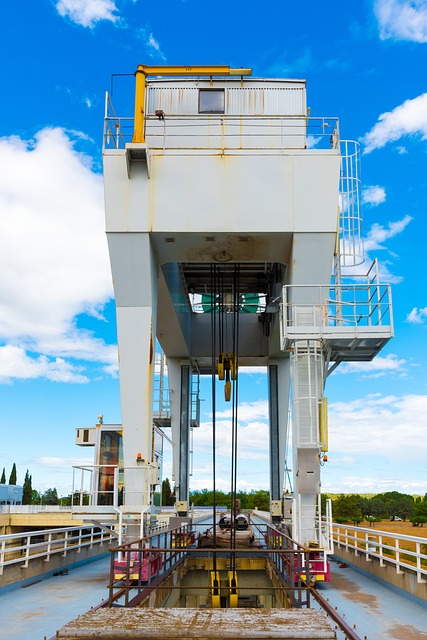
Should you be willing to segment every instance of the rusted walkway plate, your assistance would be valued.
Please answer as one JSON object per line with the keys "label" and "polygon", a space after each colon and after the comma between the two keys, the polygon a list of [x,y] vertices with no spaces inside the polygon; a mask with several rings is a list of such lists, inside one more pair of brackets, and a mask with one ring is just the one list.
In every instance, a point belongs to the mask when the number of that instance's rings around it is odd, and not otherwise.
{"label": "rusted walkway plate", "polygon": [[311,640],[320,639],[337,639],[325,614],[309,609],[178,609],[122,609],[114,608],[90,611],[59,629],[56,639],[81,640],[150,640],[184,640],[188,639],[207,640],[220,638],[233,640],[237,638],[254,639],[278,639],[282,640],[301,639]]}

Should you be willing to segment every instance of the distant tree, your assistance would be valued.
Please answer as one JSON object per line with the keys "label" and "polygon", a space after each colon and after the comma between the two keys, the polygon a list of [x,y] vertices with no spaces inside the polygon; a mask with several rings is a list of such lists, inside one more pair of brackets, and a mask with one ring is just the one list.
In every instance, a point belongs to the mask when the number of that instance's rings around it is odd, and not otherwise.
{"label": "distant tree", "polygon": [[413,496],[395,491],[376,495],[369,500],[367,508],[369,514],[374,516],[388,519],[393,516],[397,516],[403,519],[404,521],[412,516],[414,512],[414,501]]}
{"label": "distant tree", "polygon": [[366,516],[365,517],[366,521],[368,522],[370,527],[372,528],[375,522],[376,523],[381,522],[381,518],[377,517],[375,517],[372,515],[368,515]]}
{"label": "distant tree", "polygon": [[71,504],[76,505],[82,505],[87,506],[90,502],[90,496],[86,493],[81,494],[80,492],[76,492],[65,497],[61,497],[61,504],[64,506],[71,506]]}
{"label": "distant tree", "polygon": [[27,469],[26,473],[23,486],[23,491],[22,504],[27,505],[32,504],[32,478],[30,475],[28,470]]}
{"label": "distant tree", "polygon": [[47,489],[43,494],[41,498],[42,502],[42,504],[47,505],[57,505],[59,504],[59,500],[56,488],[52,488],[54,489]]}
{"label": "distant tree", "polygon": [[249,493],[248,498],[248,507],[246,508],[252,509],[256,508],[261,511],[265,511],[270,512],[270,495],[268,491],[264,490],[259,490],[257,491],[253,491]]}
{"label": "distant tree", "polygon": [[40,504],[42,496],[37,490],[33,489],[32,488],[31,504]]}
{"label": "distant tree", "polygon": [[13,465],[9,480],[9,485],[16,485],[17,481],[17,474],[16,465],[14,462]]}
{"label": "distant tree", "polygon": [[347,495],[341,494],[334,499],[332,507],[333,518],[337,523],[352,522],[356,525],[360,523],[363,519],[361,505],[361,497],[357,494],[353,494]]}
{"label": "distant tree", "polygon": [[423,524],[427,522],[427,500],[425,499],[416,503],[414,507],[414,511],[411,520],[413,526],[423,526]]}
{"label": "distant tree", "polygon": [[0,480],[0,484],[6,484],[6,480],[5,469],[4,467],[3,470],[2,475]]}
{"label": "distant tree", "polygon": [[167,478],[162,481],[161,496],[161,502],[162,506],[171,506],[175,504],[175,498],[172,491],[169,479]]}
{"label": "distant tree", "polygon": [[[213,506],[214,498],[212,490],[204,489],[190,492],[190,498],[192,503],[196,506]],[[231,502],[231,498],[230,494],[226,494],[221,491],[216,491],[216,505],[219,506],[225,507],[226,509],[230,509]]]}

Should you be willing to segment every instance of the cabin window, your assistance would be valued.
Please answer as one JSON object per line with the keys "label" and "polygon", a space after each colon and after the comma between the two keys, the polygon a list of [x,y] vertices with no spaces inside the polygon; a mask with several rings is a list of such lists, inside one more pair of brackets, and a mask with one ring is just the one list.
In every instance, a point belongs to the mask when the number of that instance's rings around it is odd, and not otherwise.
{"label": "cabin window", "polygon": [[208,113],[217,114],[221,114],[225,113],[225,89],[199,89],[199,113],[205,114]]}

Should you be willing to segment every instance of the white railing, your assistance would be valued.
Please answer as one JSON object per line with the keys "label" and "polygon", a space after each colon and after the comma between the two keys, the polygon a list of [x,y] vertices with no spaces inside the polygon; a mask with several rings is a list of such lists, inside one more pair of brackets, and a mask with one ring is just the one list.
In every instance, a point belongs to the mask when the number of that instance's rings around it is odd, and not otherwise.
{"label": "white railing", "polygon": [[93,524],[83,527],[71,527],[24,532],[0,536],[0,575],[3,575],[5,566],[18,565],[24,568],[28,567],[30,562],[41,558],[46,562],[50,561],[51,556],[59,554],[66,558],[68,552],[75,550],[79,553],[83,547],[93,548],[94,545],[100,545],[106,542],[111,542],[117,538],[113,532],[109,533]]}
{"label": "white railing", "polygon": [[[167,114],[161,119],[154,115],[147,115],[145,119],[145,138],[150,149],[163,150],[167,148],[184,149],[277,149],[340,149],[338,117],[306,117],[302,115],[253,115],[195,114]],[[117,117],[110,98],[107,93],[105,101],[105,112],[103,149],[124,149],[127,144],[132,142],[134,123],[133,117]]]}
{"label": "white railing", "polygon": [[[92,465],[81,465],[73,466],[72,501],[72,511],[76,507],[94,506],[103,507],[108,506],[117,507],[121,504],[126,504],[125,495],[129,497],[136,493],[138,497],[137,503],[143,505],[150,505],[151,485],[157,484],[158,468],[157,463],[147,463],[142,461],[134,466],[120,467],[116,464]],[[139,476],[139,488],[134,490],[125,490],[123,482],[127,471]],[[130,504],[135,503],[131,499]]]}
{"label": "white railing", "polygon": [[60,512],[63,513],[67,512],[71,512],[71,506],[55,505],[45,505],[42,504],[38,505],[14,505],[0,506],[0,514],[19,514],[42,513],[56,513]]}
{"label": "white railing", "polygon": [[281,316],[282,348],[285,348],[285,341],[299,337],[328,337],[332,335],[353,336],[375,334],[391,337],[393,333],[392,298],[390,285],[380,285],[375,274],[375,264],[361,282],[361,276],[354,276],[353,282],[326,285],[284,285],[282,293]]}
{"label": "white railing", "polygon": [[366,561],[370,562],[374,558],[378,559],[381,567],[393,565],[397,573],[403,573],[402,569],[416,573],[418,583],[425,583],[427,579],[427,538],[423,538],[368,528],[355,527],[350,525],[333,523],[332,528],[333,540],[336,546],[335,553],[339,556],[339,548],[354,552],[354,556],[365,556]]}

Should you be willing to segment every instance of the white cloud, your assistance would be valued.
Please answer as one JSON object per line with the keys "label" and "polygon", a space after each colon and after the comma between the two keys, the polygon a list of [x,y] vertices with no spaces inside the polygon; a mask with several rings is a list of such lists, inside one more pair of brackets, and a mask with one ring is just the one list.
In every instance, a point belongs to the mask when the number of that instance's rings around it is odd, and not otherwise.
{"label": "white cloud", "polygon": [[238,371],[239,375],[245,374],[250,375],[266,375],[267,373],[267,367],[263,366],[239,366],[239,367]]}
{"label": "white cloud", "polygon": [[50,359],[43,355],[36,357],[32,357],[25,352],[25,350],[17,346],[7,345],[0,348],[0,382],[8,382],[14,379],[33,379],[42,377],[57,382],[61,382],[84,383],[89,382],[88,378],[80,373],[84,369],[80,366],[73,365],[60,358]]}
{"label": "white cloud", "polygon": [[380,39],[384,40],[389,39],[413,41],[419,43],[423,43],[427,42],[427,4],[426,0],[376,0],[374,7],[375,15],[378,21],[380,35]]}
{"label": "white cloud", "polygon": [[[66,457],[42,456],[25,459],[25,464],[17,465],[18,469],[18,479],[24,478],[25,470],[29,469],[32,476],[32,484],[33,488],[42,493],[50,488],[56,488],[59,496],[67,496],[72,492],[73,482],[73,471],[72,467],[93,467],[93,456],[89,458],[79,457]],[[74,471],[75,479],[74,486],[80,487],[82,473],[80,468]],[[90,473],[86,472],[84,478],[84,490],[90,490]]]}
{"label": "white cloud", "polygon": [[393,111],[384,113],[379,116],[378,123],[360,140],[365,144],[364,153],[369,153],[376,149],[384,147],[387,143],[396,141],[405,136],[411,136],[420,135],[422,140],[427,140],[427,92],[415,98],[406,100],[403,104],[396,107]]}
{"label": "white cloud", "polygon": [[[390,256],[398,257],[388,250],[384,243],[388,240],[403,232],[412,220],[412,216],[406,215],[400,220],[394,222],[390,222],[385,226],[375,223],[372,225],[364,241],[365,259],[364,265],[369,268],[374,259],[368,254],[377,251],[387,251]],[[390,260],[382,260],[379,264],[379,278],[382,283],[396,284],[402,281],[402,277],[393,274],[389,267],[391,264]]]}
{"label": "white cloud", "polygon": [[[384,396],[375,394],[350,402],[341,402],[331,403],[329,409],[330,447],[331,453],[347,455],[350,450],[352,456],[369,455],[376,455],[383,458],[387,467],[407,460],[414,471],[417,464],[424,463],[427,455],[427,422],[424,418],[427,414],[427,395]],[[404,459],[401,455],[404,446]]]}
{"label": "white cloud", "polygon": [[294,52],[290,55],[287,51],[283,53],[280,59],[271,67],[270,72],[276,74],[280,77],[287,74],[291,76],[293,74],[302,72],[305,73],[313,66],[313,59],[311,49],[307,48],[301,52],[299,56],[291,58]]}
{"label": "white cloud", "polygon": [[364,204],[372,206],[376,206],[380,204],[385,202],[386,198],[386,193],[384,188],[378,185],[373,186],[368,186],[362,189],[362,204]]}
{"label": "white cloud", "polygon": [[384,357],[380,356],[375,357],[371,362],[353,362],[343,363],[337,368],[337,372],[342,374],[357,373],[365,374],[364,377],[379,377],[387,374],[390,377],[393,373],[402,374],[405,370],[406,361],[404,359],[400,359],[394,354],[390,354]]}
{"label": "white cloud", "polygon": [[365,242],[365,248],[367,252],[375,250],[381,250],[385,249],[383,243],[393,237],[401,233],[412,220],[412,216],[406,215],[404,218],[395,222],[389,222],[387,228],[377,223],[374,223],[367,235]]}
{"label": "white cloud", "polygon": [[[90,170],[91,158],[76,151],[70,134],[59,128],[48,128],[38,132],[34,140],[26,141],[14,136],[0,139],[0,253],[2,257],[2,277],[0,281],[0,341],[20,350],[3,352],[5,369],[0,371],[1,377],[22,377],[26,370],[31,378],[44,372],[47,378],[83,382],[81,373],[73,366],[58,362],[57,358],[78,358],[113,365],[117,362],[116,348],[93,337],[91,332],[76,328],[76,317],[82,313],[101,318],[103,306],[113,295],[104,224],[102,177]],[[14,365],[9,360],[13,356],[17,359]],[[25,358],[24,350],[32,353]],[[47,357],[41,359],[34,354]]]}
{"label": "white cloud", "polygon": [[408,315],[406,319],[406,322],[413,324],[423,324],[427,318],[427,307],[421,308],[414,307]]}
{"label": "white cloud", "polygon": [[139,28],[135,33],[137,38],[138,38],[144,42],[148,54],[152,59],[157,60],[162,62],[166,62],[166,57],[162,51],[159,43],[154,36],[152,32],[145,28]]}
{"label": "white cloud", "polygon": [[[238,432],[238,442],[239,460],[266,460],[268,451],[268,422],[266,418],[265,422],[254,420],[246,425],[239,421]],[[231,422],[224,420],[216,420],[215,428],[216,430],[216,451],[218,455],[228,459],[231,454],[232,437],[231,436]],[[199,452],[209,453],[212,449],[212,423],[203,423],[197,431],[194,431],[194,446]]]}
{"label": "white cloud", "polygon": [[[242,481],[256,475],[256,470],[259,470],[261,476],[267,473],[269,440],[268,415],[268,403],[265,399],[249,403],[240,403],[238,410],[238,440],[239,476]],[[217,464],[216,469],[218,478],[223,478],[225,483],[229,483],[230,472],[229,470],[232,445],[231,424],[231,408],[216,412],[216,446]],[[208,480],[210,487],[212,479],[211,461],[212,449],[212,423],[204,421],[199,428],[193,431],[193,436],[195,460],[204,459],[203,469],[193,473],[192,487],[196,489],[196,476],[201,485],[197,484],[197,488],[203,488]]]}
{"label": "white cloud", "polygon": [[56,4],[56,8],[59,14],[63,17],[67,17],[75,23],[85,27],[93,28],[97,22],[105,20],[115,23],[119,20],[119,16],[115,14],[118,10],[113,0],[58,0]]}

